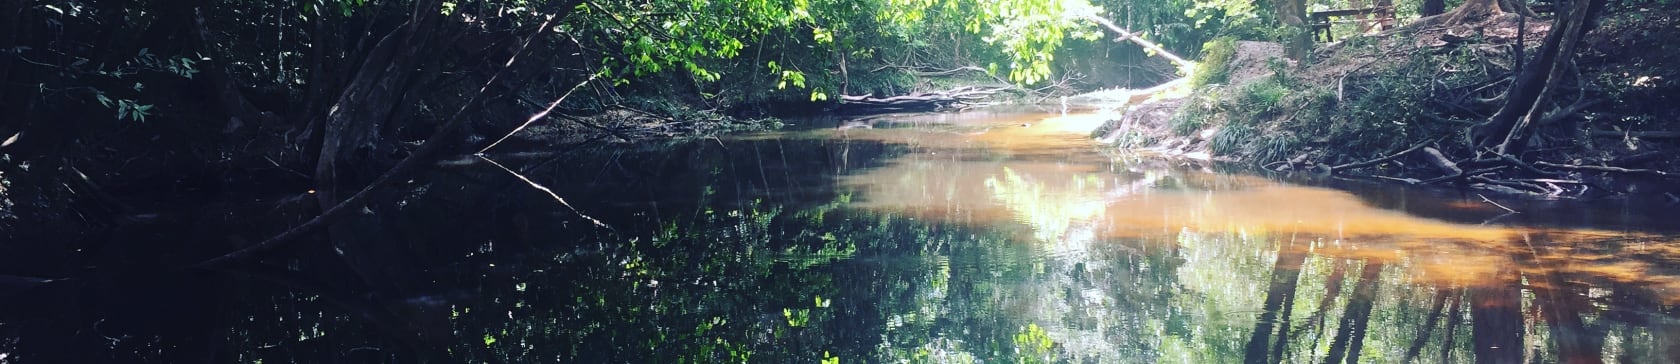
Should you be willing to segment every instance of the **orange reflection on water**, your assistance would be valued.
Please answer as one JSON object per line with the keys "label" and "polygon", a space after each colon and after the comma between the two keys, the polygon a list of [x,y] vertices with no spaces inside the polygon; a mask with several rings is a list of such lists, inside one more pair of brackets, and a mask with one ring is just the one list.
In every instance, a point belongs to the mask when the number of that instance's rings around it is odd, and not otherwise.
{"label": "orange reflection on water", "polygon": [[[1105,117],[1090,115],[1056,117],[1032,115],[945,124],[927,123],[911,127],[835,131],[840,138],[857,138],[907,144],[912,151],[883,167],[869,169],[846,177],[845,184],[858,191],[863,206],[978,226],[1023,225],[1037,242],[1056,250],[1078,250],[1084,245],[1112,239],[1170,242],[1182,231],[1229,232],[1268,236],[1274,240],[1313,242],[1292,245],[1326,256],[1391,261],[1409,258],[1418,278],[1464,285],[1493,284],[1496,269],[1513,265],[1522,254],[1534,254],[1534,244],[1551,244],[1557,240],[1535,241],[1529,236],[1544,229],[1546,238],[1579,241],[1629,236],[1629,233],[1602,230],[1534,228],[1447,222],[1374,207],[1351,192],[1289,184],[1253,176],[1221,174],[1167,166],[1139,167],[1102,156],[1086,135]],[[1558,269],[1614,281],[1680,288],[1680,279],[1654,272],[1650,263],[1619,258],[1589,259],[1537,255],[1541,269]],[[1418,201],[1445,209],[1492,212],[1490,204],[1470,200]],[[1641,252],[1671,257],[1680,253],[1671,241]],[[1680,301],[1680,290],[1670,290],[1669,300]]]}

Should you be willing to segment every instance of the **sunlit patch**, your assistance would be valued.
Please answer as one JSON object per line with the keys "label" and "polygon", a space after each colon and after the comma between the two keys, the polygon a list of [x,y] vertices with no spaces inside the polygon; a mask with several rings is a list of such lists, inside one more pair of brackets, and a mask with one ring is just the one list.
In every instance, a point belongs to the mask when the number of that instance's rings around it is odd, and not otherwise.
{"label": "sunlit patch", "polygon": [[[1530,253],[1531,245],[1567,241],[1591,241],[1629,237],[1629,233],[1583,229],[1544,232],[1545,241],[1530,242],[1534,229],[1443,221],[1375,207],[1351,192],[1283,183],[1259,177],[1159,168],[1114,170],[1118,163],[1094,156],[1087,133],[1107,116],[1089,115],[1000,117],[994,114],[984,121],[957,119],[927,122],[911,129],[876,130],[849,136],[903,143],[916,150],[883,166],[845,177],[846,184],[860,191],[861,207],[910,213],[919,218],[941,219],[973,226],[1022,226],[1041,252],[1062,259],[1082,260],[1098,242],[1134,240],[1225,245],[1257,238],[1270,248],[1293,241],[1317,255],[1369,261],[1405,262],[1418,278],[1459,286],[1503,285],[1495,273],[1516,263],[1512,256]],[[1613,258],[1610,254],[1581,252],[1555,268],[1619,282],[1654,283],[1649,263]],[[1442,211],[1496,212],[1493,207],[1474,199],[1443,199],[1432,202]],[[1645,244],[1632,251],[1654,256],[1680,257],[1680,247]],[[1680,291],[1667,291],[1669,296],[1680,297]],[[974,134],[951,130],[982,130]],[[1206,242],[1206,237],[1230,236]],[[1200,258],[1191,255],[1191,266]]]}
{"label": "sunlit patch", "polygon": [[1661,80],[1662,76],[1640,76],[1635,78],[1631,85],[1635,87],[1656,87],[1655,83]]}

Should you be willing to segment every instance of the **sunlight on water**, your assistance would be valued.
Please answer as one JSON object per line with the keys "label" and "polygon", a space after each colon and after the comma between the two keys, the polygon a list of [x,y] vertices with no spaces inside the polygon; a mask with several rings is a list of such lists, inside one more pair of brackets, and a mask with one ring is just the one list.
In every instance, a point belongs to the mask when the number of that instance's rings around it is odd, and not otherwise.
{"label": "sunlight on water", "polygon": [[[1419,276],[1469,285],[1495,284],[1493,270],[1511,264],[1510,253],[1525,250],[1543,235],[1548,239],[1588,241],[1613,238],[1658,239],[1653,235],[1594,229],[1554,229],[1448,222],[1375,207],[1351,192],[1284,183],[1257,176],[1225,174],[1173,166],[1168,162],[1132,161],[1122,164],[1101,155],[1085,135],[1109,116],[1096,114],[1070,115],[1026,114],[975,120],[907,120],[909,127],[833,131],[843,138],[879,140],[910,144],[911,152],[884,165],[845,177],[846,184],[860,192],[862,206],[976,225],[1012,222],[1029,228],[1031,238],[1049,255],[1077,255],[1094,242],[1121,239],[1171,241],[1182,231],[1210,233],[1233,232],[1280,237],[1319,254],[1352,258],[1411,261]],[[1668,287],[1667,301],[1680,301],[1680,279],[1655,272],[1651,263],[1623,259],[1577,260],[1561,268],[1619,281]],[[1419,200],[1446,209],[1492,209],[1485,202],[1460,200]],[[1644,247],[1653,251],[1677,249],[1668,241]]]}

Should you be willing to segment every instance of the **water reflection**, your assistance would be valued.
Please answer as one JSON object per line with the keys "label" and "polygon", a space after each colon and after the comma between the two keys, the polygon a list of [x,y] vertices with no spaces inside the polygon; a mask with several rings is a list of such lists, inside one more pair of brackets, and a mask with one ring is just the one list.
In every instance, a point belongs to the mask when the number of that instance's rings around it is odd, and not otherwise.
{"label": "water reflection", "polygon": [[[1475,195],[1352,185],[1333,190],[1215,171],[1213,166],[1098,153],[1084,133],[1104,116],[994,112],[890,117],[849,125],[839,121],[798,131],[598,150],[557,156],[497,156],[615,229],[602,231],[492,166],[459,163],[416,181],[356,227],[360,252],[383,252],[348,260],[326,247],[269,258],[260,264],[193,280],[160,279],[143,286],[111,277],[109,285],[139,291],[161,286],[197,305],[175,307],[169,320],[191,336],[132,328],[166,305],[113,291],[89,297],[129,297],[117,308],[36,308],[5,316],[0,360],[179,362],[191,357],[243,362],[905,362],[928,363],[1015,362],[1680,362],[1680,242],[1655,219],[1627,206],[1500,201],[1523,212],[1507,216]],[[224,336],[202,348],[180,344]],[[101,288],[66,288],[66,297]],[[73,339],[41,345],[55,334]]]}
{"label": "water reflection", "polygon": [[[870,208],[979,225],[1018,224],[1031,230],[1031,236],[1016,238],[1046,253],[1053,260],[1086,267],[1092,250],[1119,250],[1139,254],[1152,245],[1182,260],[1170,285],[1179,288],[1168,308],[1191,311],[1196,325],[1188,334],[1157,337],[1163,357],[1199,362],[1244,360],[1250,362],[1345,361],[1395,359],[1452,362],[1454,356],[1492,362],[1680,360],[1672,307],[1680,298],[1680,280],[1672,269],[1675,255],[1663,253],[1677,246],[1672,236],[1627,229],[1626,219],[1613,230],[1532,225],[1498,224],[1492,202],[1425,194],[1399,202],[1410,210],[1429,210],[1445,216],[1492,216],[1479,224],[1438,220],[1371,206],[1368,200],[1347,192],[1281,183],[1263,178],[1147,164],[1010,158],[1012,146],[1077,152],[1083,145],[1051,136],[1021,143],[1022,133],[1002,137],[902,131],[915,137],[893,136],[913,146],[914,153],[847,179]],[[1592,215],[1592,210],[1546,210],[1543,203],[1526,203],[1524,214],[1539,215]],[[1076,340],[1091,334],[1054,326],[1050,336]],[[1057,314],[1031,310],[1020,313],[1036,322],[1057,322]],[[982,129],[1012,131],[1013,119]],[[1627,313],[1642,311],[1655,315],[1631,320]],[[1469,319],[1471,336],[1456,335]],[[1303,323],[1294,313],[1312,312]]]}

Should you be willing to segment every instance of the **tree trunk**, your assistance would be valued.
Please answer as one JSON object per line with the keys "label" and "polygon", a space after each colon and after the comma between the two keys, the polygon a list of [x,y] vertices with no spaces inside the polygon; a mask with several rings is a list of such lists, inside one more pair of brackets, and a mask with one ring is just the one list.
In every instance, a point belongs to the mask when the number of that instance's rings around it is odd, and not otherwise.
{"label": "tree trunk", "polygon": [[271,113],[262,111],[246,98],[239,85],[230,74],[225,60],[232,57],[223,57],[206,22],[201,8],[194,8],[192,16],[196,28],[191,39],[196,43],[194,47],[207,54],[218,55],[210,57],[210,61],[205,62],[205,79],[215,91],[217,98],[222,110],[230,119],[225,130],[230,132],[236,130],[243,123],[265,124],[278,122],[278,118]]}
{"label": "tree trunk", "polygon": [[1494,281],[1470,289],[1471,314],[1472,318],[1472,345],[1476,363],[1520,363],[1523,359],[1522,345],[1524,333],[1521,306],[1520,276],[1511,266],[1505,265],[1494,274]]}
{"label": "tree trunk", "polygon": [[1283,345],[1288,336],[1287,324],[1273,336],[1274,325],[1281,321],[1287,321],[1287,314],[1279,321],[1279,310],[1287,310],[1285,305],[1295,294],[1300,271],[1308,254],[1285,246],[1280,252],[1272,270],[1267,296],[1262,313],[1259,317],[1246,348],[1245,363],[1274,363],[1279,360],[1268,355],[1272,337],[1276,335],[1279,345]]}
{"label": "tree trunk", "polygon": [[[1594,304],[1587,299],[1587,287],[1578,280],[1566,279],[1557,267],[1549,265],[1536,254],[1518,254],[1529,270],[1537,272],[1543,283],[1531,285],[1538,306],[1551,330],[1549,335],[1558,351],[1558,358],[1562,363],[1583,364],[1602,363],[1603,342],[1601,333],[1587,327],[1582,316],[1582,311],[1596,311]],[[1569,264],[1568,259],[1553,259],[1549,264]],[[1541,253],[1552,249],[1542,248]]]}
{"label": "tree trunk", "polygon": [[1441,363],[1452,363],[1452,353],[1456,345],[1455,337],[1463,318],[1462,310],[1464,301],[1464,288],[1458,288],[1453,290],[1451,298],[1452,302],[1447,314],[1447,321],[1444,328],[1444,333],[1441,356]]}
{"label": "tree trunk", "polygon": [[1543,101],[1562,79],[1570,64],[1579,40],[1588,31],[1587,26],[1604,0],[1579,0],[1572,3],[1566,16],[1558,17],[1537,53],[1536,58],[1520,71],[1507,94],[1506,103],[1489,121],[1472,129],[1471,138],[1477,148],[1491,148],[1500,154],[1520,154],[1526,148],[1527,140],[1533,133],[1533,129],[1529,127],[1542,117],[1544,112]]}
{"label": "tree trunk", "polygon": [[[1448,300],[1459,296],[1462,292],[1458,289],[1453,289],[1437,284],[1435,296],[1428,316],[1417,337],[1414,338],[1413,342],[1404,355],[1403,363],[1410,363],[1420,356],[1422,350],[1426,345],[1440,319],[1445,313],[1446,304]],[[1444,351],[1452,348],[1444,346]],[[1450,327],[1445,330],[1451,331]]]}
{"label": "tree trunk", "polygon": [[1330,348],[1325,363],[1349,363],[1357,363],[1368,326],[1370,316],[1376,297],[1376,290],[1381,271],[1385,267],[1385,263],[1368,261],[1362,269],[1361,275],[1337,328],[1337,335]]}
{"label": "tree trunk", "polygon": [[1286,25],[1297,29],[1299,33],[1292,37],[1286,46],[1286,56],[1303,64],[1310,53],[1313,41],[1313,33],[1309,27],[1306,14],[1306,5],[1304,0],[1277,0],[1274,7],[1275,14],[1278,20]]}
{"label": "tree trunk", "polygon": [[323,124],[323,140],[315,172],[318,199],[323,207],[334,205],[339,201],[338,190],[364,181],[348,177],[351,171],[368,167],[360,164],[368,161],[377,154],[381,131],[386,123],[400,108],[426,57],[422,57],[432,46],[433,33],[437,33],[443,17],[439,11],[440,0],[425,0],[417,3],[407,23],[392,31],[376,43],[330,110]]}
{"label": "tree trunk", "polygon": [[[438,47],[435,41],[445,17],[440,12],[440,0],[423,0],[415,3],[406,22],[391,31],[374,43],[358,69],[349,75],[344,87],[322,121],[321,147],[315,170],[317,198],[323,212],[335,208],[345,197],[339,191],[361,191],[384,170],[378,158],[393,153],[383,132],[392,117],[403,111],[414,86],[420,84],[431,54]],[[341,219],[326,223],[327,235],[335,250],[360,281],[371,289],[370,298],[377,300],[407,294],[405,266],[413,263],[403,259],[406,249],[395,241],[378,235],[384,225],[377,215],[352,212]],[[353,211],[365,211],[362,206],[345,206]],[[364,199],[359,203],[368,204],[379,199]]]}

